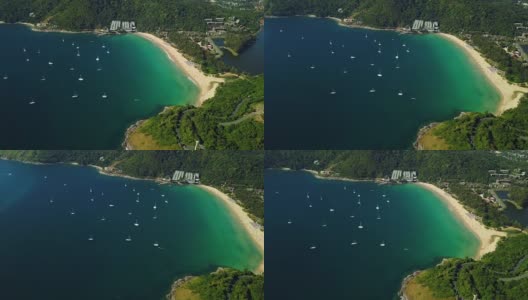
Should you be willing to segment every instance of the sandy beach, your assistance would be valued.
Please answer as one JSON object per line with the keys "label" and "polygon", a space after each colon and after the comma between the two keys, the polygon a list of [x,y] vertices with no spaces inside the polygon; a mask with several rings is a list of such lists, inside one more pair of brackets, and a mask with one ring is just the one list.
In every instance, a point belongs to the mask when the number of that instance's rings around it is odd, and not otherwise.
{"label": "sandy beach", "polygon": [[165,51],[169,59],[191,79],[199,89],[200,93],[195,106],[200,106],[208,99],[212,98],[215,94],[216,89],[220,83],[226,82],[223,78],[219,78],[205,75],[202,71],[197,68],[194,63],[185,58],[183,54],[170,44],[162,39],[151,34],[145,33],[136,33],[134,34],[146,39],[153,43],[164,51]]}
{"label": "sandy beach", "polygon": [[[255,223],[237,202],[219,190],[213,187],[203,185],[199,185],[199,187],[207,191],[225,202],[225,203],[238,220],[243,226],[258,247],[264,258],[264,232],[259,228],[261,226],[255,226]],[[254,271],[255,273],[262,274],[264,271],[264,259],[263,259],[258,267]]]}
{"label": "sandy beach", "polygon": [[480,248],[473,258],[480,259],[485,254],[494,251],[500,238],[506,236],[506,233],[487,228],[476,219],[450,194],[436,186],[428,183],[415,183],[418,185],[431,191],[441,198],[447,205],[451,212],[472,232],[477,236],[480,241]]}
{"label": "sandy beach", "polygon": [[498,73],[496,69],[476,50],[464,41],[452,35],[443,33],[439,33],[439,35],[451,41],[466,51],[466,52],[481,69],[483,73],[499,92],[501,96],[501,101],[495,112],[498,116],[508,109],[516,108],[524,93],[528,93],[528,88],[521,87],[517,85],[510,83]]}

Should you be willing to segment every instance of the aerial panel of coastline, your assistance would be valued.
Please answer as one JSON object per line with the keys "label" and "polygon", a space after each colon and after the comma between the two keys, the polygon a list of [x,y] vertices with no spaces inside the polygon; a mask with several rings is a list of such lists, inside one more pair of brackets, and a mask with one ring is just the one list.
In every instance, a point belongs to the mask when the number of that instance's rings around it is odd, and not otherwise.
{"label": "aerial panel of coastline", "polygon": [[[528,149],[527,101],[528,59],[526,52],[528,27],[527,8],[523,3],[504,1],[494,6],[488,1],[459,1],[422,3],[419,9],[403,1],[391,0],[378,0],[344,3],[340,1],[314,1],[309,4],[298,0],[268,1],[265,38],[266,83],[265,90],[267,105],[266,149],[363,149],[476,150],[507,150]],[[466,22],[468,14],[474,22]],[[498,18],[487,18],[491,14]]]}
{"label": "aerial panel of coastline", "polygon": [[526,286],[528,247],[528,174],[528,151],[381,151],[297,150],[283,151],[267,150],[265,159],[266,219],[266,296],[272,299],[394,299],[418,300],[425,299],[527,299],[523,290]]}
{"label": "aerial panel of coastline", "polygon": [[[208,295],[224,292],[227,299],[246,299],[242,295],[252,295],[251,299],[263,299],[264,262],[263,151],[8,151],[0,150],[0,242],[0,278],[3,282],[0,297],[4,299],[70,299],[75,292],[75,299],[190,299],[211,299]],[[33,288],[26,288],[29,281]]]}
{"label": "aerial panel of coastline", "polygon": [[[0,0],[0,38],[3,46],[0,50],[0,125],[2,137],[0,149],[79,149],[192,150],[258,150],[264,148],[263,43],[263,10],[257,1],[218,1],[214,3],[181,1],[154,1],[160,11],[171,11],[162,18],[151,18],[158,12],[146,11],[137,3],[118,1],[111,4],[53,1],[53,5],[44,1],[29,1],[15,4],[11,1]],[[119,19],[109,16],[122,15]],[[134,11],[133,17],[125,17]]]}

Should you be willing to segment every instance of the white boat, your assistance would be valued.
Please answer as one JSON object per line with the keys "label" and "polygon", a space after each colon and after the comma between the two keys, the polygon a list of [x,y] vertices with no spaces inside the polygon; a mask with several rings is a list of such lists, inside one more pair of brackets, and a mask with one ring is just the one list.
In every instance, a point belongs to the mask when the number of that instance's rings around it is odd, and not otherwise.
{"label": "white boat", "polygon": [[311,69],[315,69],[315,66],[313,65],[309,68]]}
{"label": "white boat", "polygon": [[72,67],[68,70],[73,71],[76,69],[73,67]]}
{"label": "white boat", "polygon": [[310,203],[309,208],[312,208],[312,205]]}
{"label": "white boat", "polygon": [[327,227],[327,224],[323,224],[320,226],[324,227]]}
{"label": "white boat", "polygon": [[114,204],[109,204],[109,207],[114,207]]}
{"label": "white boat", "polygon": [[29,62],[31,60],[28,58],[27,57],[26,62]]}
{"label": "white boat", "polygon": [[371,93],[375,93],[377,91],[375,89],[371,89],[369,92]]}
{"label": "white boat", "polygon": [[29,102],[30,105],[33,105],[37,103],[34,101]]}
{"label": "white boat", "polygon": [[139,227],[139,224],[137,220],[134,222],[134,226],[136,227]]}
{"label": "white boat", "polygon": [[102,96],[103,99],[107,99],[108,97],[108,96],[105,92]]}
{"label": "white boat", "polygon": [[381,247],[385,247],[385,243],[383,240],[380,244]]}
{"label": "white boat", "polygon": [[70,215],[75,215],[75,211],[73,209],[70,213]]}
{"label": "white boat", "polygon": [[382,77],[383,76],[381,72],[377,74],[378,77]]}
{"label": "white boat", "polygon": [[361,205],[361,201],[359,199],[357,203],[359,205]]}
{"label": "white boat", "polygon": [[399,59],[399,54],[398,54],[394,57],[397,59]]}
{"label": "white boat", "polygon": [[23,52],[26,53],[27,52],[26,48],[23,48]]}
{"label": "white boat", "polygon": [[3,80],[7,80],[8,78],[7,74],[6,76],[5,74],[3,77]]}
{"label": "white boat", "polygon": [[77,53],[77,57],[80,57],[80,52],[78,51]]}
{"label": "white boat", "polygon": [[381,49],[379,49],[378,52],[380,55],[382,53]]}
{"label": "white boat", "polygon": [[408,53],[410,53],[410,50],[408,49],[405,51]]}
{"label": "white boat", "polygon": [[335,210],[331,208],[332,209],[329,209],[330,212],[334,212]]}
{"label": "white boat", "polygon": [[357,57],[353,56],[350,56],[351,59],[355,59]]}
{"label": "white boat", "polygon": [[310,197],[309,193],[307,193],[306,198],[309,199],[310,199]]}
{"label": "white boat", "polygon": [[351,215],[350,218],[355,218],[355,216],[353,215]]}
{"label": "white boat", "polygon": [[84,79],[81,75],[78,80],[80,81],[84,81]]}
{"label": "white boat", "polygon": [[291,220],[288,220],[287,224],[290,224],[288,225],[292,224],[292,221]]}
{"label": "white boat", "polygon": [[364,228],[361,222],[360,223],[358,226],[359,229],[363,229]]}
{"label": "white boat", "polygon": [[153,218],[155,220],[158,218],[157,215],[154,215]]}
{"label": "white boat", "polygon": [[88,239],[88,241],[93,241],[94,239],[92,235],[90,235]]}
{"label": "white boat", "polygon": [[39,54],[41,53],[40,49],[38,49],[37,54],[41,55]]}
{"label": "white boat", "polygon": [[377,210],[381,209],[379,207],[379,205],[376,205],[376,210]]}
{"label": "white boat", "polygon": [[76,99],[80,96],[76,93],[73,95],[72,96],[73,99]]}
{"label": "white boat", "polygon": [[125,240],[127,242],[128,242],[132,241],[131,236],[130,238],[130,234]]}
{"label": "white boat", "polygon": [[156,202],[153,207],[154,210],[158,209],[157,208]]}
{"label": "white boat", "polygon": [[106,48],[106,47],[103,43],[102,48]]}
{"label": "white boat", "polygon": [[401,45],[404,47],[406,47],[406,44]]}
{"label": "white boat", "polygon": [[110,54],[110,50],[107,50],[106,53],[109,54]]}
{"label": "white boat", "polygon": [[377,218],[379,221],[381,218],[381,217],[378,213]]}
{"label": "white boat", "polygon": [[96,61],[99,61],[100,60],[98,56],[96,59]]}
{"label": "white boat", "polygon": [[99,220],[104,221],[106,221],[106,219],[107,218],[103,217]]}
{"label": "white boat", "polygon": [[311,250],[315,250],[316,248],[316,246],[310,246],[309,250],[310,249]]}
{"label": "white boat", "polygon": [[375,66],[375,64],[373,63],[371,63],[370,66]]}
{"label": "white boat", "polygon": [[154,242],[156,243],[153,243],[154,248],[155,247],[159,247],[159,246],[158,242]]}
{"label": "white boat", "polygon": [[403,96],[403,92],[400,91],[398,94],[398,96]]}
{"label": "white boat", "polygon": [[50,61],[49,60],[48,65],[52,66],[54,63]]}
{"label": "white boat", "polygon": [[41,81],[46,81],[46,77],[44,76],[42,76],[41,79]]}
{"label": "white boat", "polygon": [[350,244],[353,246],[358,244],[357,241],[354,241]]}
{"label": "white boat", "polygon": [[289,52],[287,56],[289,58],[291,58],[291,54]]}
{"label": "white boat", "polygon": [[337,92],[334,90],[333,89],[330,93],[331,95],[335,95]]}

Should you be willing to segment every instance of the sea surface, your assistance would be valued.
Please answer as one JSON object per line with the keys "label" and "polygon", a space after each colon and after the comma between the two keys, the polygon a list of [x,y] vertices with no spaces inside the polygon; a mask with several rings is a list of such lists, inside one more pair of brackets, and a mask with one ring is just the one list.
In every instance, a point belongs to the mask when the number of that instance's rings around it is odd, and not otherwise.
{"label": "sea surface", "polygon": [[168,292],[173,281],[186,275],[209,273],[222,266],[244,269],[252,269],[259,265],[261,255],[250,238],[221,201],[202,189],[192,186],[160,185],[154,182],[101,175],[94,168],[65,165],[32,165],[9,161],[0,161],[0,263],[1,299],[83,299],[124,299],[128,300],[161,299]]}
{"label": "sea surface", "polygon": [[495,111],[501,96],[462,49],[449,41],[436,35],[402,35],[392,31],[377,31],[344,27],[332,20],[303,17],[266,18],[265,45],[266,79],[266,145],[268,149],[410,149],[420,128],[432,122],[452,119],[464,111]]}
{"label": "sea surface", "polygon": [[91,34],[76,34],[35,32],[23,25],[0,25],[0,38],[2,42],[0,49],[0,130],[1,135],[0,148],[9,149],[118,149],[124,138],[126,129],[136,121],[158,114],[166,105],[193,104],[199,91],[186,75],[172,64],[165,53],[148,41],[134,35],[98,36]]}
{"label": "sea surface", "polygon": [[351,182],[317,179],[308,173],[270,170],[265,172],[266,196],[266,298],[279,299],[396,299],[403,278],[416,270],[433,266],[446,257],[466,257],[475,254],[480,244],[476,237],[464,227],[460,221],[453,217],[446,205],[431,192],[416,185],[381,185],[371,182]]}

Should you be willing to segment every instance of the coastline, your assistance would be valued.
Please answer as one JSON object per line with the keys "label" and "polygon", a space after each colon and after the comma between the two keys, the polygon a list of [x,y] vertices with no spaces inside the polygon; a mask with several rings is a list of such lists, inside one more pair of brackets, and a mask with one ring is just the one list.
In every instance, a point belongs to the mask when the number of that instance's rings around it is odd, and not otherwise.
{"label": "coastline", "polygon": [[526,93],[528,93],[528,89],[511,83],[499,74],[497,69],[490,64],[481,54],[466,42],[453,35],[444,33],[438,33],[439,36],[453,43],[462,49],[479,68],[489,81],[501,95],[501,100],[495,112],[495,114],[499,116],[507,110],[517,107],[522,96]]}
{"label": "coastline", "polygon": [[188,77],[198,88],[200,92],[195,106],[199,107],[207,100],[214,97],[217,88],[221,83],[225,82],[225,79],[206,75],[196,67],[194,63],[185,58],[181,52],[166,41],[149,33],[138,32],[133,34],[149,41],[164,51],[168,57],[178,69],[182,70]]}
{"label": "coastline", "polygon": [[507,233],[496,230],[487,228],[481,223],[456,199],[450,194],[435,185],[428,183],[419,182],[415,184],[424,188],[432,192],[442,200],[457,219],[461,221],[467,229],[471,231],[480,241],[480,245],[478,250],[473,257],[478,260],[484,255],[495,250],[498,243],[501,237],[505,237]]}
{"label": "coastline", "polygon": [[257,268],[253,272],[257,274],[264,274],[264,232],[260,229],[260,225],[255,223],[238,203],[227,195],[222,192],[214,187],[200,184],[197,187],[201,188],[206,191],[213,195],[217,198],[222,200],[238,221],[244,228],[260,251],[263,257],[261,262]]}

